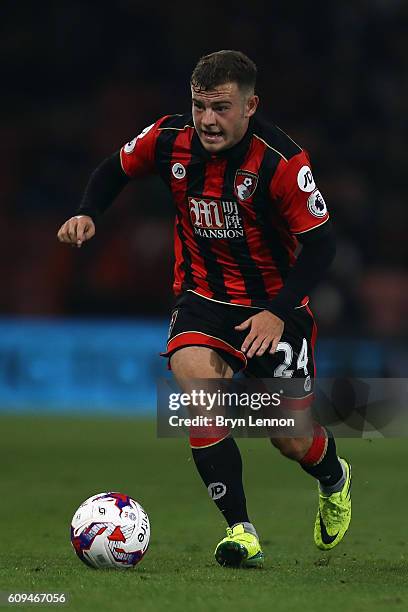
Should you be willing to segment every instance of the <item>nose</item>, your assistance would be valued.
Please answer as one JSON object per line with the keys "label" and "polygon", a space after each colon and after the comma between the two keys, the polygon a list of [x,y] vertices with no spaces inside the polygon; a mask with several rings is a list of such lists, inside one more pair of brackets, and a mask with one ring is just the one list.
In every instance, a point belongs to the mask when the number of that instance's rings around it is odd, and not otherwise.
{"label": "nose", "polygon": [[215,114],[212,108],[206,108],[204,111],[202,118],[202,122],[205,126],[209,127],[213,125],[215,125],[216,121],[215,120]]}

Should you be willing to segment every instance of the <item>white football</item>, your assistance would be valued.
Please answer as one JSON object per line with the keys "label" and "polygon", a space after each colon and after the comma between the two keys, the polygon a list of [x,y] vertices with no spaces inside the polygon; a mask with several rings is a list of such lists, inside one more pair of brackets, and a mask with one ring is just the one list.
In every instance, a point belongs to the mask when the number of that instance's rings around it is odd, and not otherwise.
{"label": "white football", "polygon": [[105,492],[94,495],[83,502],[73,516],[71,527],[71,543],[78,557],[86,564],[95,568],[112,568],[123,569],[132,568],[141,561],[148,548],[150,536],[150,524],[148,516],[140,504],[127,495],[115,492]]}

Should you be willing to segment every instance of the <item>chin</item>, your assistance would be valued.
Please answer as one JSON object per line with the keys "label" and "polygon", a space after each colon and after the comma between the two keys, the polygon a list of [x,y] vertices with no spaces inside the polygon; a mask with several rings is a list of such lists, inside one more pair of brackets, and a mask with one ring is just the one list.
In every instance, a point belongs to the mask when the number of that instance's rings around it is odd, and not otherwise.
{"label": "chin", "polygon": [[204,144],[204,147],[208,152],[213,153],[217,153],[222,151],[227,147],[220,145],[212,145]]}
{"label": "chin", "polygon": [[203,141],[200,137],[200,140],[205,150],[206,150],[211,153],[217,153],[222,151],[228,148],[228,144],[224,143],[225,142],[220,143],[216,143],[212,144],[205,141]]}

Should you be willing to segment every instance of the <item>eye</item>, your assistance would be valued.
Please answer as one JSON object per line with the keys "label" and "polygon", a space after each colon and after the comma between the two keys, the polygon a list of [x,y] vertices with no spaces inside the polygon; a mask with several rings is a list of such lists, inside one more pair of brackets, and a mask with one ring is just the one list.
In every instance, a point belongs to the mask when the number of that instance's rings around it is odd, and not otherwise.
{"label": "eye", "polygon": [[218,112],[223,112],[227,110],[228,110],[229,106],[225,105],[221,105],[223,106],[220,106],[215,109],[217,113]]}

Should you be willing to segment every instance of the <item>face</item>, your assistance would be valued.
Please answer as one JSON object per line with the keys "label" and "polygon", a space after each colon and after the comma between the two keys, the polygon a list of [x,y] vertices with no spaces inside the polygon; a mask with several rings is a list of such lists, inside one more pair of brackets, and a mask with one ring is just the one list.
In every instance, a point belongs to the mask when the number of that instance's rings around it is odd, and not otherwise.
{"label": "face", "polygon": [[230,148],[239,142],[244,136],[247,130],[250,117],[255,113],[259,100],[258,96],[245,93],[240,90],[237,84],[233,82],[218,86],[211,90],[200,90],[192,86],[192,109],[194,125],[203,147],[209,152],[215,154],[223,150]]}

